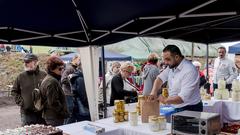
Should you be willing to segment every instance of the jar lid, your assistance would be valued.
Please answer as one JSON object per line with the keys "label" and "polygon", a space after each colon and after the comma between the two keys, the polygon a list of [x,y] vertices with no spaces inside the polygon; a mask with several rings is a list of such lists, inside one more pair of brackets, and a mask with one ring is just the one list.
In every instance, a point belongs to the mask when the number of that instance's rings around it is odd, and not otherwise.
{"label": "jar lid", "polygon": [[137,114],[137,112],[135,111],[131,112],[129,113],[131,114]]}
{"label": "jar lid", "polygon": [[158,118],[158,116],[156,115],[152,115],[147,118],[151,119],[154,118]]}
{"label": "jar lid", "polygon": [[159,116],[158,119],[160,120],[162,120],[167,119],[163,116]]}
{"label": "jar lid", "polygon": [[151,121],[158,121],[158,118],[157,117],[153,117],[152,119],[151,117]]}

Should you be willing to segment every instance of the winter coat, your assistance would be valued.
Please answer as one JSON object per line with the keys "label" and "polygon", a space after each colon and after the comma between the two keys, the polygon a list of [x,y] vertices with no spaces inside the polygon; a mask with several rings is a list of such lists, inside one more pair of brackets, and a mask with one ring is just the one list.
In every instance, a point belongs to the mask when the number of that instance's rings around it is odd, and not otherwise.
{"label": "winter coat", "polygon": [[60,77],[58,81],[54,75],[54,73],[50,73],[52,74],[48,74],[44,79],[40,87],[41,92],[43,99],[44,106],[43,111],[43,118],[46,119],[63,119],[68,117],[68,113],[67,108],[65,96],[60,84]]}
{"label": "winter coat", "polygon": [[32,93],[35,88],[39,89],[39,87],[42,81],[46,75],[46,72],[39,70],[39,67],[36,67],[38,68],[34,71],[25,71],[19,74],[14,82],[13,87],[11,92],[12,96],[14,96],[16,104],[20,106],[21,110],[24,112],[32,112],[36,111],[34,106],[32,97]]}
{"label": "winter coat", "polygon": [[79,98],[84,106],[85,107],[89,109],[88,100],[87,96],[86,91],[84,80],[84,78],[82,72],[78,71],[77,71],[73,73],[70,79],[71,85],[72,85],[72,89],[74,96],[74,97]]}
{"label": "winter coat", "polygon": [[124,100],[124,97],[127,96],[137,96],[137,92],[135,91],[128,91],[124,89],[124,86],[123,79],[120,73],[116,75],[112,78],[111,85],[111,90],[112,90],[111,94],[110,105],[113,106],[114,104],[114,100]]}
{"label": "winter coat", "polygon": [[61,82],[63,90],[66,96],[67,95],[72,95],[72,93],[69,80],[68,78],[70,74],[72,74],[76,71],[76,67],[75,66],[74,67],[71,63],[67,65],[65,70],[64,70],[61,78]]}

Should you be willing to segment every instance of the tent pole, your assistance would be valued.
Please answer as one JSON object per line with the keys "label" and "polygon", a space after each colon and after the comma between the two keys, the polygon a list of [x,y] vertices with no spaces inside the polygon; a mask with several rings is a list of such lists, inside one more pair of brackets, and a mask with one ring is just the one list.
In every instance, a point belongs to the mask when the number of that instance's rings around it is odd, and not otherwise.
{"label": "tent pole", "polygon": [[192,48],[191,57],[192,62],[194,58],[194,42],[192,42]]}
{"label": "tent pole", "polygon": [[[208,83],[209,81],[209,45],[207,42],[206,49],[207,49],[206,52],[206,79]],[[210,93],[210,87],[207,88],[207,93]]]}
{"label": "tent pole", "polygon": [[102,49],[101,53],[102,51],[101,59],[102,63],[101,61],[102,72],[102,76],[103,80],[102,79],[103,84],[102,82],[103,86],[103,104],[104,118],[108,117],[107,116],[107,111],[106,96],[106,87],[105,72],[105,57],[104,46],[101,47]]}

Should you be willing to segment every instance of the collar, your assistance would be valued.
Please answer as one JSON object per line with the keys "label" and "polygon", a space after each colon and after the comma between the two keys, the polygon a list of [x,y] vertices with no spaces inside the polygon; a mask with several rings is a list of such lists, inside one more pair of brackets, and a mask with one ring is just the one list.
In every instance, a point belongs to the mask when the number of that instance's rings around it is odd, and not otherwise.
{"label": "collar", "polygon": [[51,76],[59,81],[61,80],[61,75],[58,75],[53,72],[49,71],[51,72],[48,72],[49,76],[50,74]]}
{"label": "collar", "polygon": [[180,70],[184,69],[183,68],[183,64],[184,64],[186,60],[187,59],[183,58],[179,65],[174,69],[181,71]]}
{"label": "collar", "polygon": [[225,60],[226,58],[227,57],[222,58],[218,57],[219,60]]}

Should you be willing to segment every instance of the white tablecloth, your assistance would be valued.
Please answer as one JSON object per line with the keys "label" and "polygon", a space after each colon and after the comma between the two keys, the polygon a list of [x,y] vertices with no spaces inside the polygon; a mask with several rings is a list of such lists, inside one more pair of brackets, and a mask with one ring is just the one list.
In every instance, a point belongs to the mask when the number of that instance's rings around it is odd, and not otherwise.
{"label": "white tablecloth", "polygon": [[128,123],[130,122],[125,122],[115,123],[113,122],[113,118],[111,117],[109,117],[111,118],[103,119],[96,121],[96,123],[100,123],[104,125],[107,125],[117,127],[121,129],[122,129],[123,133],[122,135],[161,135],[159,134],[164,135],[171,133],[171,125],[169,124],[167,124],[167,128],[166,130],[162,130],[158,132],[152,132],[149,128],[148,123],[142,123],[140,117],[139,118],[138,122],[138,126],[132,126]]}
{"label": "white tablecloth", "polygon": [[204,113],[205,112],[210,112],[219,113],[221,118],[221,121],[224,123],[229,123],[233,122],[240,121],[240,102],[236,102],[231,100],[233,99],[225,100],[216,100],[212,98],[211,100],[203,101],[204,108],[203,106]]}
{"label": "white tablecloth", "polygon": [[105,128],[105,133],[101,134],[102,135],[122,135],[122,132],[124,132],[119,129],[119,128],[107,125],[106,125],[99,123],[87,121],[81,121],[83,122],[79,122],[65,125],[57,127],[58,128],[62,130],[64,131],[62,132],[72,135],[96,135],[93,133],[83,129],[84,126],[88,124],[90,124],[98,126]]}

